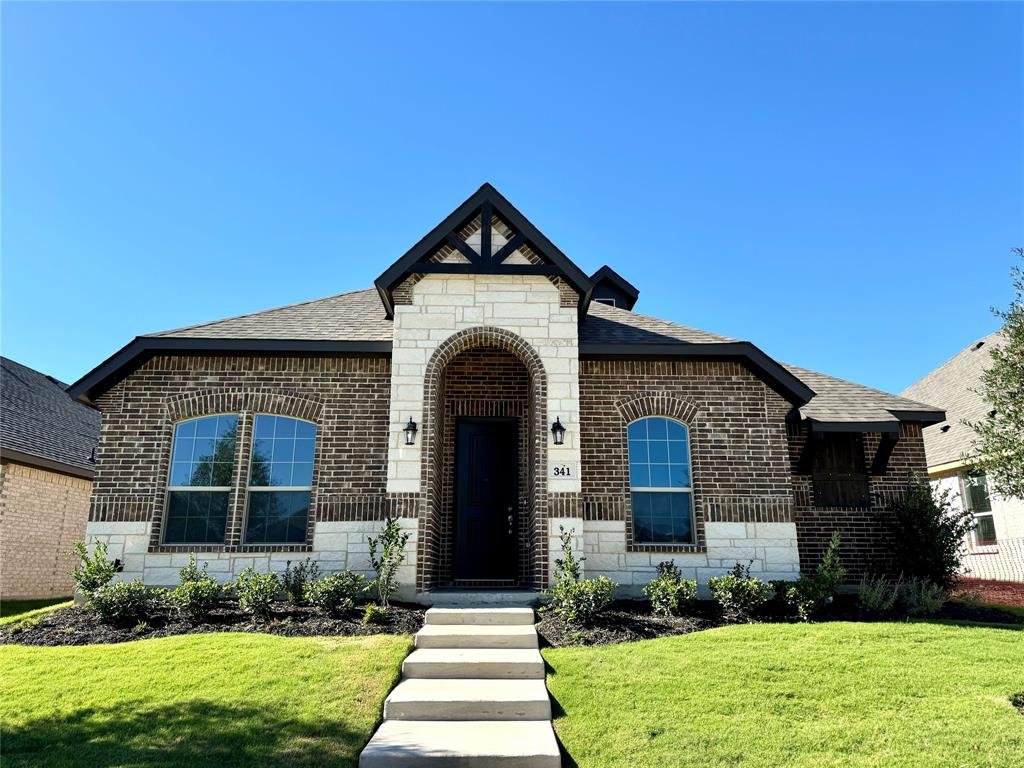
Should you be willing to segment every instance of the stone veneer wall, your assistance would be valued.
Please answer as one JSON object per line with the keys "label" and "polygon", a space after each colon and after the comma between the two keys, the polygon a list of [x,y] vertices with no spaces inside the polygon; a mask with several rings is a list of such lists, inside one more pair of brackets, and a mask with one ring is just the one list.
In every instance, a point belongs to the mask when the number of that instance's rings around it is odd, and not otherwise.
{"label": "stone veneer wall", "polygon": [[[392,437],[388,452],[388,494],[421,494],[424,501],[418,583],[422,589],[436,587],[441,569],[442,455],[434,446],[443,431],[443,371],[457,355],[478,346],[496,347],[513,354],[525,365],[530,378],[532,475],[527,515],[532,582],[546,584],[549,496],[580,491],[578,348],[577,307],[567,306],[561,289],[545,277],[471,274],[427,274],[409,288],[405,302],[395,306],[392,358],[393,365],[390,420]],[[411,416],[421,423],[421,434],[415,445],[405,446],[400,429]],[[557,416],[568,429],[563,446],[552,445],[547,428]],[[565,468],[558,476],[549,476],[549,467]]]}
{"label": "stone veneer wall", "polygon": [[[797,474],[799,458],[807,438],[807,426],[800,424],[789,425],[790,458],[795,502],[795,512],[801,561],[811,566],[817,563],[834,531],[839,531],[842,538],[842,559],[848,570],[848,583],[857,583],[865,573],[898,575],[899,567],[893,561],[887,544],[891,518],[890,503],[902,495],[913,472],[926,478],[926,462],[921,426],[915,423],[901,424],[900,437],[891,455],[886,474],[869,478],[871,505],[866,509],[815,507],[812,476]],[[881,438],[879,433],[866,433],[863,440],[865,467],[870,467]]]}
{"label": "stone veneer wall", "polygon": [[5,461],[0,467],[0,600],[31,599],[71,596],[74,588],[70,573],[75,564],[75,557],[67,555],[75,541],[85,539],[91,484],[90,480]]}
{"label": "stone veneer wall", "polygon": [[[88,527],[89,539],[106,539],[112,556],[123,560],[122,578],[142,577],[150,585],[172,584],[189,551],[196,551],[218,577],[227,580],[246,567],[283,570],[287,561],[311,556],[318,559],[324,572],[347,569],[369,571],[366,536],[376,530],[385,514],[397,515],[413,534],[402,578],[410,587],[414,582],[419,498],[414,495],[385,496],[391,363],[384,357],[161,356],[153,358],[97,400],[104,415]],[[160,543],[160,532],[174,423],[184,418],[227,412],[241,414],[228,539],[225,545],[167,546]],[[245,477],[249,461],[253,417],[257,413],[273,413],[314,420],[318,428],[308,537],[304,545],[243,545],[241,540],[246,504]]]}
{"label": "stone veneer wall", "polygon": [[[582,491],[574,506],[568,498],[560,513],[552,512],[549,543],[554,560],[559,525],[575,529],[587,559],[584,568],[588,576],[605,575],[623,585],[624,593],[635,593],[653,577],[658,561],[673,560],[689,578],[697,578],[703,591],[709,577],[723,573],[737,562],[753,561],[751,571],[763,578],[795,578],[799,568],[785,422],[790,404],[738,363],[720,361],[584,360],[580,363]],[[697,542],[695,546],[646,545],[633,542],[628,477],[626,425],[640,417],[661,415],[677,419],[689,425]]]}

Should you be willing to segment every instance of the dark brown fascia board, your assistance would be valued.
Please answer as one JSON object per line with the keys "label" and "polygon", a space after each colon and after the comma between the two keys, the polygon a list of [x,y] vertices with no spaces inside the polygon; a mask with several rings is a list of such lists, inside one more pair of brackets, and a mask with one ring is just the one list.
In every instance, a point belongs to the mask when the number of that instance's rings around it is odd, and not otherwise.
{"label": "dark brown fascia board", "polygon": [[925,411],[909,410],[902,410],[886,409],[896,418],[902,422],[917,422],[922,424],[922,426],[928,426],[940,423],[946,420],[946,415],[945,411],[938,409]]}
{"label": "dark brown fascia board", "polygon": [[240,354],[249,353],[283,355],[290,354],[390,356],[391,341],[360,341],[261,339],[228,339],[142,336],[135,339],[69,387],[67,391],[71,397],[91,406],[93,398],[136,369],[153,356],[165,353],[199,354],[208,355],[225,353]]}
{"label": "dark brown fascia board", "polygon": [[735,360],[743,363],[753,372],[768,383],[794,405],[804,405],[816,394],[798,378],[750,342],[689,343],[680,342],[659,344],[585,343],[579,346],[580,357],[604,358],[655,358],[676,357]]}
{"label": "dark brown fascia board", "polygon": [[807,421],[812,434],[837,433],[846,432],[899,434],[900,422],[896,420],[886,421],[821,421],[808,417]]}
{"label": "dark brown fascia board", "polygon": [[402,278],[416,271],[415,265],[445,242],[449,233],[462,228],[485,203],[489,203],[494,211],[515,231],[525,236],[526,240],[559,269],[561,273],[581,294],[579,313],[581,318],[585,317],[593,287],[591,279],[503,196],[490,183],[485,183],[375,280],[374,284],[381,297],[388,319],[394,316],[394,305],[391,291]]}
{"label": "dark brown fascia board", "polygon": [[76,466],[44,457],[10,448],[0,447],[0,460],[17,463],[84,479],[90,480],[94,479],[94,470]]}

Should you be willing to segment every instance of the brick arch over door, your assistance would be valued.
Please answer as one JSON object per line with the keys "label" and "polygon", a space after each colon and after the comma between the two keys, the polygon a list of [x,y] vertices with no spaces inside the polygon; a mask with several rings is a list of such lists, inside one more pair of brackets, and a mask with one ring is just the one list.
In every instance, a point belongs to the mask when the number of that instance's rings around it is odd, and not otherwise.
{"label": "brick arch over door", "polygon": [[[700,453],[701,433],[698,421],[701,411],[698,405],[687,399],[659,391],[634,392],[614,403],[623,421],[622,430],[622,460],[628,469],[629,463],[627,443],[625,434],[627,425],[642,418],[655,417],[665,417],[674,419],[686,425],[689,432],[689,449],[690,453],[692,498],[696,545],[692,547],[674,547],[675,551],[700,550],[705,546],[705,515],[703,505],[702,483],[704,476]],[[635,543],[632,527],[631,497],[627,471],[623,496],[626,503],[627,546],[634,551],[659,551],[663,548]]]}
{"label": "brick arch over door", "polygon": [[521,543],[537,554],[533,557],[532,580],[536,586],[545,582],[547,566],[541,543],[547,538],[547,452],[546,448],[547,376],[542,362],[536,350],[520,336],[505,329],[480,326],[459,331],[440,344],[427,363],[424,379],[421,469],[424,494],[424,513],[420,519],[420,543],[417,566],[417,587],[422,590],[438,587],[441,533],[440,528],[443,467],[443,433],[444,373],[449,363],[462,353],[476,348],[495,348],[513,354],[526,368],[529,378],[529,415],[528,434],[531,472],[528,493],[527,527],[531,534],[530,539]]}

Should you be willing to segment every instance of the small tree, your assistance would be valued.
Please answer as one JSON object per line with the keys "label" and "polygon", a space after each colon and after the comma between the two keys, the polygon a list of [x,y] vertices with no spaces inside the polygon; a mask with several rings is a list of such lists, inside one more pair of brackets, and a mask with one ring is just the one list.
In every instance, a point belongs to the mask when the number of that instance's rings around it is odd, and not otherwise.
{"label": "small tree", "polygon": [[[993,489],[1002,496],[1024,498],[1024,267],[1015,266],[1011,272],[1015,296],[1007,310],[992,309],[1003,322],[1002,334],[1006,344],[991,348],[992,366],[983,372],[980,393],[991,408],[989,417],[976,422],[964,422],[976,432],[974,449],[979,464],[990,477]],[[1024,260],[1024,248],[1016,248],[1014,252]]]}
{"label": "small tree", "polygon": [[389,605],[390,598],[397,592],[399,585],[397,572],[405,557],[405,548],[411,534],[402,531],[397,518],[386,518],[378,537],[368,537],[371,564],[377,574],[377,578],[369,585],[377,589],[381,606],[386,609]]}
{"label": "small tree", "polygon": [[116,562],[107,558],[107,548],[105,542],[97,539],[94,544],[92,555],[82,541],[73,542],[73,553],[80,558],[80,563],[72,572],[72,577],[78,590],[87,598],[91,598],[96,591],[110,583],[116,575]]}
{"label": "small tree", "polygon": [[904,496],[893,504],[893,535],[890,541],[890,547],[898,565],[906,577],[924,579],[944,589],[949,589],[955,582],[966,537],[975,526],[972,514],[953,505],[948,490],[935,492],[927,481],[914,474],[909,483]]}

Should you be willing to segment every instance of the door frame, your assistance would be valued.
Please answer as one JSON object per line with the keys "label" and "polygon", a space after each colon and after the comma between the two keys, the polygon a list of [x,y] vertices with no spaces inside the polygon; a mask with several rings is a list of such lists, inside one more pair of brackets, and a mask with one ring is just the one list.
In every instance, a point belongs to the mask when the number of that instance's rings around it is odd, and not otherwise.
{"label": "door frame", "polygon": [[[459,554],[458,535],[459,515],[460,425],[464,423],[482,423],[489,424],[500,423],[509,424],[512,428],[513,452],[515,460],[511,493],[512,499],[512,534],[511,579],[480,580],[496,584],[510,582],[512,586],[518,586],[520,582],[519,563],[521,545],[519,528],[520,520],[519,502],[521,475],[521,418],[514,416],[456,416],[453,433],[454,446],[451,489],[452,495],[452,529],[451,562],[452,583],[456,584],[459,580],[456,575]],[[483,589],[489,588],[485,583],[475,587]]]}

